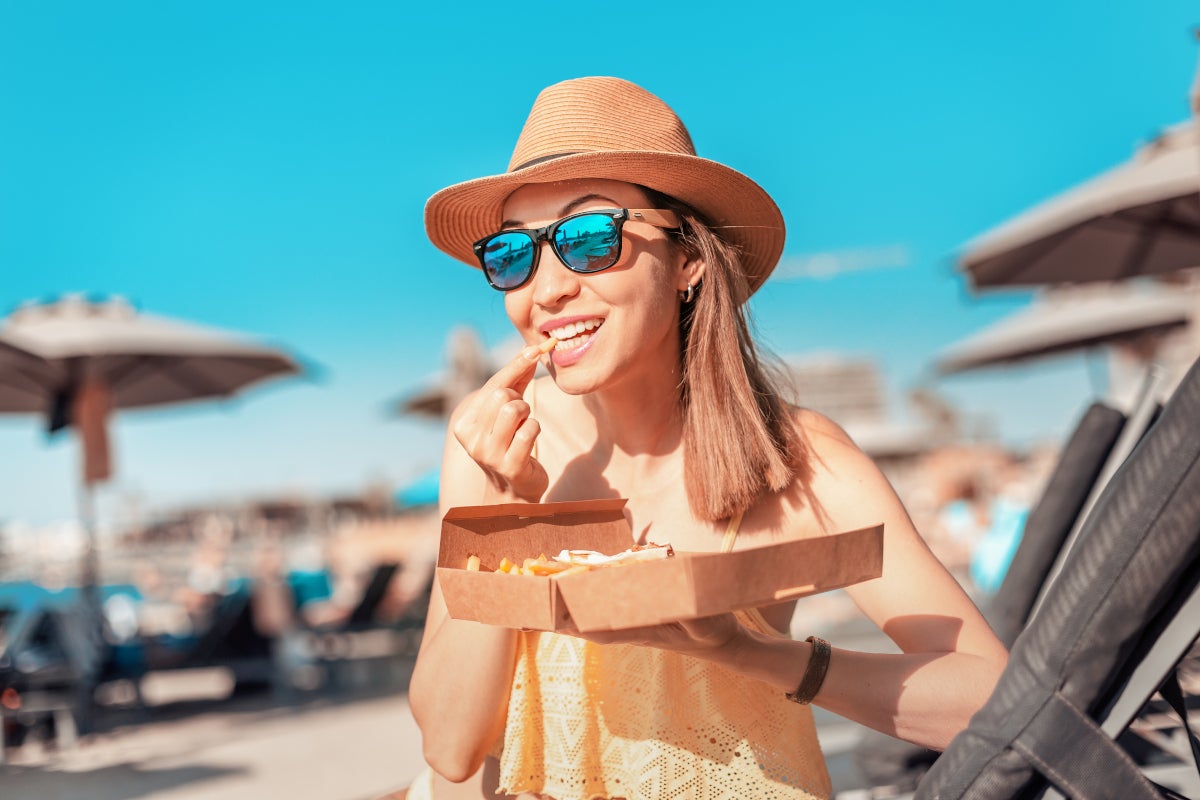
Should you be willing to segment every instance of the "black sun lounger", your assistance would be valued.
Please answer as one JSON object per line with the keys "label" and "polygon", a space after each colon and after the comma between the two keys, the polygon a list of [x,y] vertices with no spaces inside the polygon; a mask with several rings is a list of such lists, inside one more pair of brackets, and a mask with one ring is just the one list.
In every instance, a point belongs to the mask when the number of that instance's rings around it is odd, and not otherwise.
{"label": "black sun lounger", "polygon": [[[1007,668],[990,700],[955,739],[918,787],[916,800],[1004,800],[1041,797],[1051,785],[1068,798],[1150,800],[1174,795],[1152,783],[1112,737],[1114,730],[1103,730],[1112,716],[1114,729],[1128,721],[1172,672],[1176,661],[1200,633],[1197,586],[1200,582],[1200,364],[1195,363],[1155,423],[1108,484],[1085,523],[1057,579],[1053,581],[1029,626],[1017,637]],[[1117,719],[1112,712],[1119,707],[1126,719]]]}
{"label": "black sun lounger", "polygon": [[1038,501],[1029,513],[1021,541],[1001,585],[986,607],[985,616],[1005,646],[1011,648],[1020,632],[1025,628],[1040,592],[1076,521],[1084,511],[1085,503],[1126,423],[1126,415],[1098,401],[1088,408],[1061,453],[1059,460]]}
{"label": "black sun lounger", "polygon": [[81,605],[64,608],[40,608],[34,611],[17,630],[0,659],[0,689],[14,689],[23,697],[42,697],[44,703],[68,707],[74,719],[74,727],[81,733],[90,733],[92,721],[92,692],[103,675],[110,649],[103,638],[101,621],[88,609]]}
{"label": "black sun lounger", "polygon": [[[1063,447],[1057,463],[1038,500],[1030,511],[1020,543],[1000,587],[984,608],[985,616],[1005,646],[1010,648],[1025,626],[1060,551],[1064,546],[1126,424],[1126,415],[1098,401],[1085,411]],[[869,730],[854,752],[856,765],[865,778],[877,787],[890,787],[892,791],[912,791],[940,753]]]}

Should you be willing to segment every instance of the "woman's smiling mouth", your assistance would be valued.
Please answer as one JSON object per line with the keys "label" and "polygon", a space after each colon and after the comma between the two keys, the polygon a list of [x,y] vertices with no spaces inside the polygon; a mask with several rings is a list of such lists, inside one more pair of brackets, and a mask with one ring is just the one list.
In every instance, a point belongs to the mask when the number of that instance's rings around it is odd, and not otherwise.
{"label": "woman's smiling mouth", "polygon": [[557,352],[574,349],[579,347],[591,339],[595,332],[603,323],[603,318],[597,317],[568,323],[558,327],[552,328],[547,331],[548,335],[558,340],[555,350]]}

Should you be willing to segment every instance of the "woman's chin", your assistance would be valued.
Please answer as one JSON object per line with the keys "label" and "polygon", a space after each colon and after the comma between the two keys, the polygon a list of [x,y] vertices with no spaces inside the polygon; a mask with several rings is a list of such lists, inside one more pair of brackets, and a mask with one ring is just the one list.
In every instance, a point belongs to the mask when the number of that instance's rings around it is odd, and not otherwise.
{"label": "woman's chin", "polygon": [[589,394],[600,389],[604,381],[599,381],[589,371],[569,368],[561,369],[551,364],[549,373],[557,388],[565,394],[576,396]]}

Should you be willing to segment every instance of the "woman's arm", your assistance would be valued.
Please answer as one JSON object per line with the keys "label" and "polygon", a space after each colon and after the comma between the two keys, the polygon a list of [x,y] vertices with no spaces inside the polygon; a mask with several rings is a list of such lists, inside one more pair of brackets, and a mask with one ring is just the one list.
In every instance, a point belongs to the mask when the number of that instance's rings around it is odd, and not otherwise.
{"label": "woman's arm", "polygon": [[[478,770],[492,745],[502,733],[515,660],[516,631],[448,617],[439,586],[435,580],[420,650],[409,686],[410,710],[422,732],[425,761],[436,771],[451,781],[464,781]],[[440,513],[454,506],[480,504],[487,490],[485,476],[466,455],[452,435],[448,435],[440,485]]]}
{"label": "woman's arm", "polygon": [[797,421],[812,451],[812,474],[806,494],[821,506],[816,511],[831,533],[884,522],[884,557],[882,577],[846,589],[856,603],[901,649],[902,654],[867,654],[834,650],[824,685],[815,702],[830,710],[884,732],[937,749],[943,749],[990,695],[1006,662],[1008,654],[973,603],[923,541],[888,481],[874,464],[836,424],[813,412],[799,412]]}
{"label": "woman's arm", "polygon": [[[422,642],[410,684],[410,708],[422,732],[425,760],[436,772],[453,781],[464,781],[476,773],[503,730],[516,655],[517,631],[450,618],[435,580]],[[499,371],[482,389],[465,399],[449,421],[439,488],[440,513],[455,506],[537,499],[545,489],[546,473],[530,454],[539,430],[520,394],[536,369],[538,351],[531,347]]]}
{"label": "woman's arm", "polygon": [[[811,529],[811,518],[819,519],[826,534],[884,523],[884,569],[881,577],[846,589],[858,605],[902,650],[899,654],[860,653],[834,648],[828,670],[814,703],[872,728],[935,749],[943,749],[989,696],[1006,662],[1008,654],[966,594],[924,544],[891,486],[873,463],[836,425],[821,416],[801,411],[797,420],[811,449],[811,475],[784,500],[785,515],[797,521],[793,524]],[[803,678],[813,649],[812,645],[760,634],[740,626],[730,614],[699,620],[585,636],[599,642],[625,641],[666,648],[711,660],[740,673],[771,684],[783,693],[795,691]]]}

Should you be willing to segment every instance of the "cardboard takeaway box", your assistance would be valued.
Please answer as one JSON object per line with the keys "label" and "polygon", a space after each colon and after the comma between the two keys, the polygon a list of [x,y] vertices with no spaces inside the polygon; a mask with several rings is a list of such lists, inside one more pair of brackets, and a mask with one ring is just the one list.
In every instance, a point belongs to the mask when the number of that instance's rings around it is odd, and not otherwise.
{"label": "cardboard takeaway box", "polygon": [[[558,578],[506,574],[494,571],[504,557],[517,562],[543,554],[553,557],[564,549],[587,549],[615,555],[629,548],[633,539],[623,512],[625,499],[462,507],[450,509],[443,519],[437,574],[450,617],[507,627],[551,631],[574,629],[583,632],[642,626],[748,608],[822,592],[879,577],[882,571],[882,526],[723,553],[676,552],[675,557],[604,568]],[[482,570],[469,572],[465,567],[469,556],[479,556]]]}

